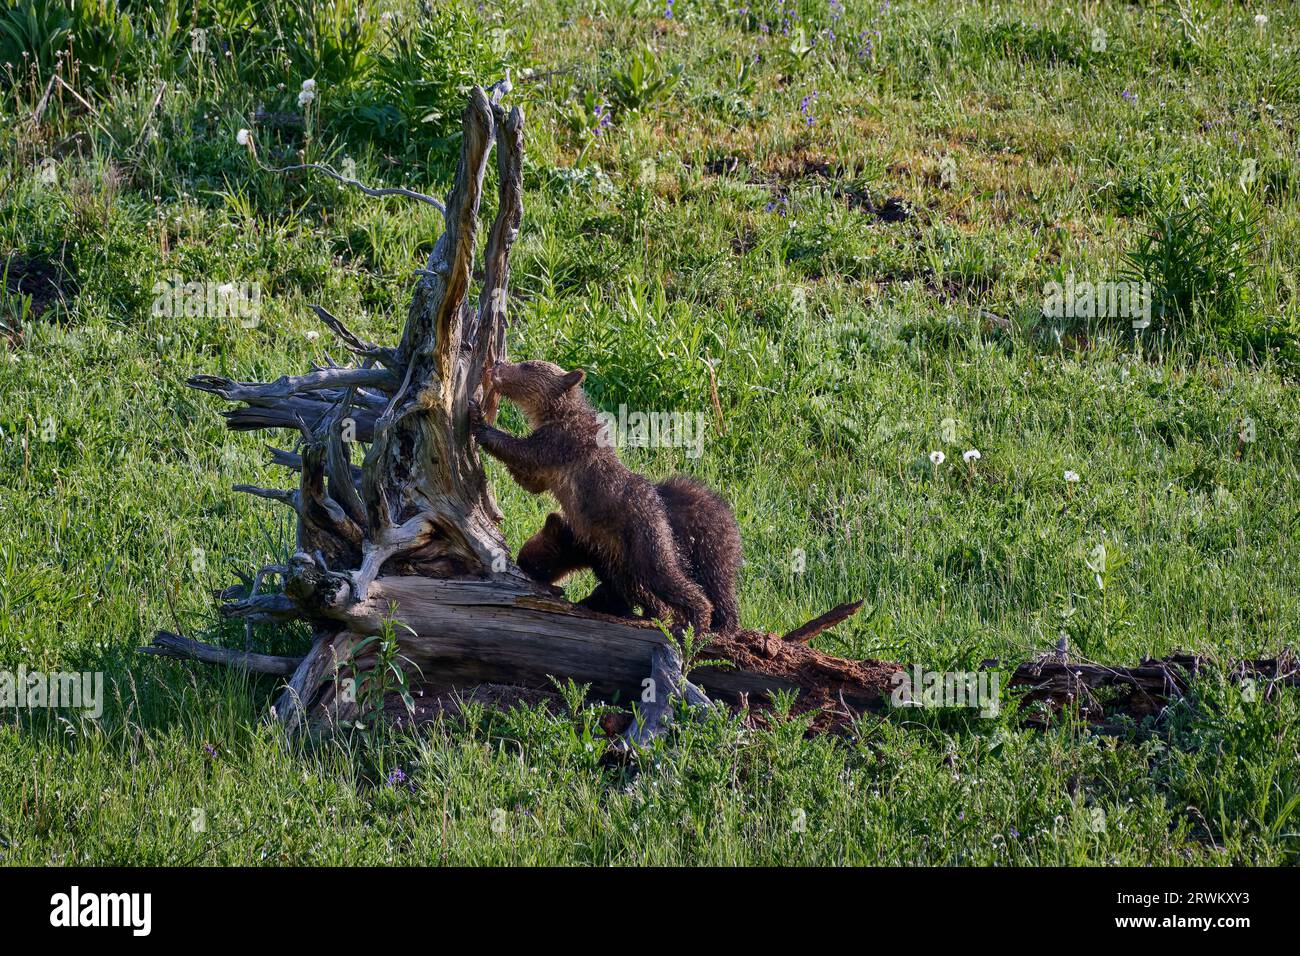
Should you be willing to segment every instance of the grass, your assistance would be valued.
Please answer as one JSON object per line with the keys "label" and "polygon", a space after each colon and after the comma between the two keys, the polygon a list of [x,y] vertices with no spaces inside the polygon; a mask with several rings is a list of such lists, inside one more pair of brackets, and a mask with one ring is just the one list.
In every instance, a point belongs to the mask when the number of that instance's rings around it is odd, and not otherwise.
{"label": "grass", "polygon": [[[507,64],[528,117],[525,222],[515,256],[512,354],[582,367],[601,406],[706,412],[712,426],[698,461],[678,449],[625,449],[628,464],[657,478],[682,469],[704,477],[733,501],[746,547],[740,604],[746,625],[783,631],[841,601],[865,596],[870,610],[818,640],[826,651],[961,670],[1050,648],[1063,630],[1089,659],[1119,664],[1184,648],[1220,660],[1279,653],[1300,625],[1297,469],[1300,215],[1296,176],[1299,20],[1287,7],[1201,2],[1096,7],[1013,0],[987,12],[959,3],[756,3],[615,1],[439,4],[442,33],[417,30],[415,4],[202,1],[192,4],[9,3],[0,27],[0,59],[17,63],[0,95],[0,248],[61,278],[66,296],[7,283],[0,305],[0,669],[103,671],[108,699],[97,722],[71,711],[0,711],[0,861],[8,863],[660,863],[1281,864],[1300,856],[1300,715],[1294,690],[1248,695],[1213,671],[1165,715],[1104,737],[1068,721],[1046,732],[967,712],[905,710],[865,719],[849,739],[805,739],[800,719],[749,732],[729,720],[681,721],[638,770],[603,766],[593,709],[470,711],[417,732],[286,743],[265,722],[275,683],[135,655],[157,627],[180,628],[241,645],[243,630],[213,621],[211,592],[287,549],[293,530],[271,506],[230,492],[231,483],[282,484],[254,436],[226,433],[216,403],[182,385],[195,371],[263,381],[325,358],[307,303],[319,301],[368,339],[396,341],[413,271],[438,235],[434,210],[397,199],[369,200],[323,180],[261,173],[234,136],[248,126],[266,163],[352,160],[366,183],[445,190],[463,83],[495,81]],[[1158,290],[1162,319],[1137,334],[1125,322],[1045,320],[1043,286],[1064,276],[1115,279],[1137,266]],[[261,321],[152,314],[155,282],[259,282]],[[493,472],[512,546],[538,528],[548,506]],[[301,629],[261,627],[257,650],[302,651]],[[38,119],[33,116],[54,70],[92,107],[56,85]],[[301,81],[315,77],[317,99],[299,108]],[[711,411],[715,377],[725,429]]]}

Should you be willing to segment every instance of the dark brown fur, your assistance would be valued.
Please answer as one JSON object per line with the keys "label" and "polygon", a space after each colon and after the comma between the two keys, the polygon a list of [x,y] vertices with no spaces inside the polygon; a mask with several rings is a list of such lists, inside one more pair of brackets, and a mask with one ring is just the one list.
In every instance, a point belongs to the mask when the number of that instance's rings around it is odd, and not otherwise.
{"label": "dark brown fur", "polygon": [[534,430],[523,439],[486,425],[477,406],[471,406],[471,426],[482,448],[500,460],[524,489],[537,493],[549,490],[560,503],[564,515],[551,514],[542,530],[521,550],[520,567],[548,583],[589,564],[603,584],[583,603],[609,613],[625,613],[639,604],[648,615],[693,625],[697,631],[732,630],[736,626],[735,577],[741,561],[740,538],[727,503],[694,480],[679,476],[657,486],[623,466],[609,440],[602,440],[601,425],[579,385],[585,375],[581,371],[567,372],[549,362],[533,362],[497,364],[488,374],[488,384],[519,407]]}
{"label": "dark brown fur", "polygon": [[[704,592],[714,607],[710,629],[727,635],[740,625],[736,600],[736,574],[741,564],[740,532],[727,502],[695,479],[677,475],[654,486],[665,506],[683,570]],[[632,611],[610,587],[608,573],[579,542],[562,516],[552,511],[541,530],[527,540],[519,550],[518,565],[533,579],[551,584],[589,566],[601,584],[580,604],[605,614],[626,615]]]}

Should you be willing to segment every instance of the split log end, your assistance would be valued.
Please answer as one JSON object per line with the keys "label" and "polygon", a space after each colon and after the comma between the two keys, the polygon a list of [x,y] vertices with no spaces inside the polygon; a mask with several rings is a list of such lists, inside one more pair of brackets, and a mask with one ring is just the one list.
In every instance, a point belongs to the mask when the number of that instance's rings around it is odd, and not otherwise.
{"label": "split log end", "polygon": [[785,635],[783,640],[802,643],[806,643],[818,634],[835,626],[858,612],[864,606],[864,600],[841,604],[790,632]]}

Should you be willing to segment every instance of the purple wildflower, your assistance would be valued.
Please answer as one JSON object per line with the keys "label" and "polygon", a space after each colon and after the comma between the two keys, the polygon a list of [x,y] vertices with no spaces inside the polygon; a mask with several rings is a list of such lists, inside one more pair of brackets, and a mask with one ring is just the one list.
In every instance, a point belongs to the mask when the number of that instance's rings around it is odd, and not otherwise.
{"label": "purple wildflower", "polygon": [[218,752],[215,746],[210,743],[205,743],[203,747],[205,754],[208,759],[216,759]]}
{"label": "purple wildflower", "polygon": [[814,125],[815,119],[813,108],[818,97],[818,93],[815,89],[812,93],[804,96],[801,101],[800,109],[808,126]]}
{"label": "purple wildflower", "polygon": [[594,130],[594,135],[598,137],[602,135],[603,131],[612,123],[612,118],[606,101],[602,101],[595,109],[593,116],[596,122]]}
{"label": "purple wildflower", "polygon": [[857,53],[858,59],[874,59],[874,43],[872,39],[873,34],[878,41],[880,37],[880,31],[862,31],[858,38],[861,44]]}
{"label": "purple wildflower", "polygon": [[664,12],[664,17],[667,19],[673,19],[674,13],[673,9],[674,5],[674,0],[666,0],[666,6]]}
{"label": "purple wildflower", "polygon": [[843,3],[839,0],[830,0],[829,5],[830,14],[833,21],[837,21],[841,19],[844,11]]}
{"label": "purple wildflower", "polygon": [[1136,94],[1126,89],[1121,94],[1123,99],[1131,104],[1135,103],[1137,98]]}
{"label": "purple wildflower", "polygon": [[401,768],[397,767],[391,771],[387,778],[387,784],[390,788],[394,788],[406,782],[408,777]]}

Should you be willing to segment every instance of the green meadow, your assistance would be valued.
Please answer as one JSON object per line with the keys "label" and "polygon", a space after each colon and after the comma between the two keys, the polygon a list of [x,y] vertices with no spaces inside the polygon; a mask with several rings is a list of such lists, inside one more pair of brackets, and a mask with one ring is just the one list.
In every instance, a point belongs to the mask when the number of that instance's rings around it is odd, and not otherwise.
{"label": "green meadow", "polygon": [[[1250,865],[1300,861],[1300,701],[1294,688],[1229,681],[1228,663],[1294,649],[1300,617],[1300,396],[1300,14],[1287,3],[793,0],[391,0],[0,0],[0,677],[20,671],[102,673],[102,712],[0,705],[0,862],[7,864],[695,864]],[[415,276],[443,227],[436,209],[400,197],[370,198],[317,174],[270,171],[303,161],[327,164],[367,183],[444,194],[453,175],[465,94],[507,74],[526,119],[524,222],[513,256],[510,355],[586,369],[588,393],[600,407],[702,414],[703,448],[623,448],[623,460],[646,475],[697,474],[732,501],[745,545],[739,597],[744,625],[782,633],[845,600],[866,599],[863,612],[815,641],[825,652],[967,672],[986,659],[1025,660],[1065,640],[1078,659],[1120,665],[1185,650],[1212,662],[1183,699],[1100,734],[1067,713],[1045,731],[1025,726],[1009,691],[1000,712],[907,708],[861,718],[851,735],[810,738],[783,701],[768,730],[723,715],[687,716],[629,765],[605,761],[598,709],[570,691],[556,707],[466,708],[422,726],[286,740],[268,717],[278,681],[137,654],[160,627],[267,653],[305,653],[306,628],[221,621],[213,593],[293,549],[287,509],[231,491],[231,484],[285,485],[258,435],[226,431],[219,401],[184,386],[192,373],[263,382],[345,357],[307,306],[319,302],[368,340],[397,342]],[[512,548],[539,527],[551,506],[491,465]],[[243,311],[157,307],[175,281],[253,291]]]}

